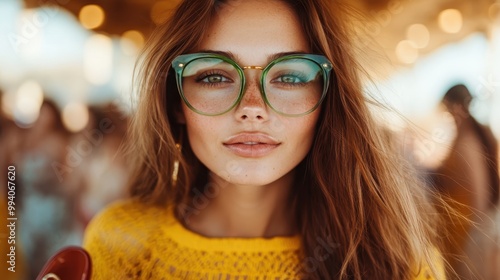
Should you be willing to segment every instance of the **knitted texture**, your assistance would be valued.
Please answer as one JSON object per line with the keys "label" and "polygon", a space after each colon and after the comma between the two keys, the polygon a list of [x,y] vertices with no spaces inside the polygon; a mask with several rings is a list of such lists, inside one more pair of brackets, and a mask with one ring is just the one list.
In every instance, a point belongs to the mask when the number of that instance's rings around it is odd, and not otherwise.
{"label": "knitted texture", "polygon": [[177,221],[170,210],[142,204],[138,202],[128,201],[113,204],[94,218],[86,229],[84,247],[91,254],[93,265],[93,279],[228,279],[299,279],[300,237],[250,238],[207,238],[190,231]]}
{"label": "knitted texture", "polygon": [[[237,280],[268,279],[273,280],[300,279],[301,255],[300,236],[265,238],[208,238],[188,230],[177,220],[170,209],[146,205],[135,201],[126,201],[113,204],[95,217],[87,227],[83,246],[91,254],[93,265],[93,280],[107,279],[212,279]],[[416,279],[421,280],[433,279],[425,268]]]}

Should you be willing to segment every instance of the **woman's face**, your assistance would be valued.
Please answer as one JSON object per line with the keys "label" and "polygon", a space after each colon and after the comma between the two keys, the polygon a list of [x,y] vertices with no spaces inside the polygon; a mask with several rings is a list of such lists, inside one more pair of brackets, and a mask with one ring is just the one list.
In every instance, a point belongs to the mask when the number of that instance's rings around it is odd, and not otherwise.
{"label": "woman's face", "polygon": [[[259,77],[263,71],[256,69],[246,69],[245,73],[247,82],[243,98],[237,106],[227,113],[217,116],[206,116],[195,113],[184,104],[180,121],[186,123],[189,142],[193,151],[199,160],[214,174],[232,183],[242,185],[266,185],[276,181],[288,174],[302,161],[310,149],[313,140],[315,125],[318,119],[319,110],[301,117],[288,117],[280,115],[267,106],[261,96],[259,89]],[[286,52],[303,53],[310,53],[305,35],[294,12],[285,4],[279,1],[231,1],[221,9],[196,52],[215,51],[229,53],[240,66],[266,66],[277,54]]]}

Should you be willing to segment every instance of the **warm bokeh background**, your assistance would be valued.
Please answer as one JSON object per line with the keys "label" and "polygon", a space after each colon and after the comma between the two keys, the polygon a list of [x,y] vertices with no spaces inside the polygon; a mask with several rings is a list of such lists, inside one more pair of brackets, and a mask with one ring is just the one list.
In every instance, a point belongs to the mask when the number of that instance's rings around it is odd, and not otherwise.
{"label": "warm bokeh background", "polygon": [[[16,274],[7,271],[7,230],[0,224],[0,279],[33,279],[49,256],[65,245],[80,245],[86,224],[105,205],[126,195],[127,166],[120,148],[134,103],[132,79],[134,64],[142,46],[155,26],[161,23],[176,6],[179,1],[129,0],[0,0],[0,147],[1,221],[6,221],[7,166],[12,165],[16,167]],[[357,0],[348,2],[361,12],[352,18],[358,34],[355,40],[358,46],[360,59],[370,77],[366,79],[366,94],[391,106],[391,110],[374,108],[383,125],[401,141],[403,153],[422,169],[437,167],[446,155],[455,135],[454,122],[439,103],[444,93],[455,83],[464,83],[476,97],[471,106],[472,114],[483,124],[490,126],[498,139],[500,135],[500,0]]]}

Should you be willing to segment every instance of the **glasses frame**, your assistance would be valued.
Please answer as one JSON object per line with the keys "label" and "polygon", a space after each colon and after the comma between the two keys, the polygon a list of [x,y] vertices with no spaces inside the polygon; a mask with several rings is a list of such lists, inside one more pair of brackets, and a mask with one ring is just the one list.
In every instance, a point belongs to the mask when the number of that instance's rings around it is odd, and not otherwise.
{"label": "glasses frame", "polygon": [[[330,78],[330,73],[333,67],[332,63],[324,55],[310,54],[292,54],[279,57],[273,60],[266,67],[256,66],[246,66],[242,67],[232,59],[224,55],[213,53],[192,53],[177,56],[172,62],[172,66],[176,74],[176,82],[179,93],[182,99],[189,109],[201,115],[210,116],[218,116],[226,113],[232,110],[236,105],[240,103],[244,95],[246,83],[246,78],[244,72],[245,69],[255,69],[262,70],[260,77],[260,90],[261,96],[265,103],[269,107],[278,114],[290,117],[297,117],[306,115],[316,110],[320,105],[324,99],[329,86]],[[279,111],[272,106],[267,97],[264,84],[268,71],[276,64],[282,61],[291,59],[305,59],[317,64],[323,73],[323,91],[317,104],[312,108],[304,113],[296,114],[290,114]],[[219,113],[208,113],[200,111],[191,105],[185,96],[182,86],[183,73],[186,65],[187,65],[193,61],[202,58],[214,58],[219,59],[232,65],[236,69],[241,80],[241,84],[238,97],[234,103],[227,109]]]}

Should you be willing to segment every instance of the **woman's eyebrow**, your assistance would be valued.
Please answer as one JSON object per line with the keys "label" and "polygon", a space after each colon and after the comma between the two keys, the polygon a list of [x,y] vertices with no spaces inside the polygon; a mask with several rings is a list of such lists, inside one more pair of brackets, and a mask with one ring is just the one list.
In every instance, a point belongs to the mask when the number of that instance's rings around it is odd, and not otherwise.
{"label": "woman's eyebrow", "polygon": [[208,50],[201,50],[198,52],[203,53],[209,53],[222,55],[232,59],[236,61],[238,57],[231,52],[226,51],[212,50],[206,49]]}
{"label": "woman's eyebrow", "polygon": [[[278,58],[288,55],[300,54],[304,54],[308,52],[298,50],[298,51],[281,52],[272,54],[267,57],[267,61],[270,62]],[[205,53],[210,53],[222,55],[226,56],[235,61],[236,61],[240,60],[238,59],[239,57],[231,52],[225,51],[216,50],[212,50],[206,49],[208,50],[201,50],[198,52]]]}
{"label": "woman's eyebrow", "polygon": [[291,51],[287,52],[281,52],[273,54],[267,57],[269,62],[281,57],[288,55],[303,54],[307,53],[308,52],[300,51]]}

